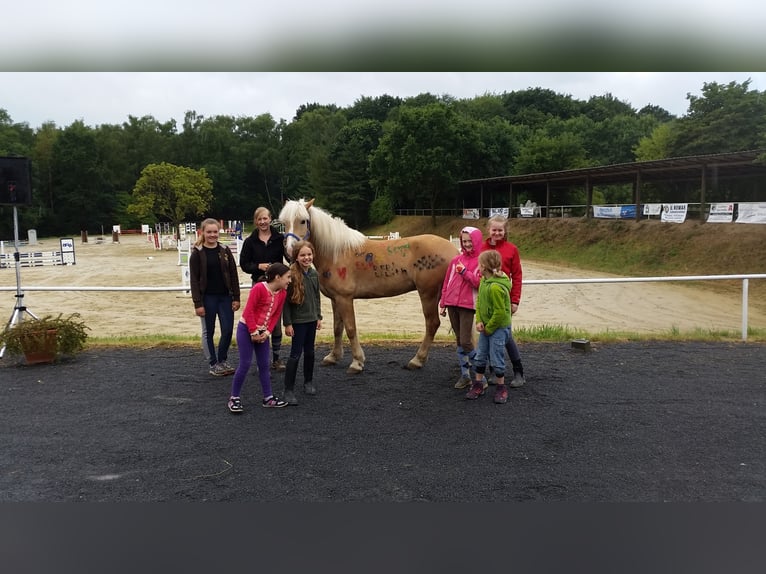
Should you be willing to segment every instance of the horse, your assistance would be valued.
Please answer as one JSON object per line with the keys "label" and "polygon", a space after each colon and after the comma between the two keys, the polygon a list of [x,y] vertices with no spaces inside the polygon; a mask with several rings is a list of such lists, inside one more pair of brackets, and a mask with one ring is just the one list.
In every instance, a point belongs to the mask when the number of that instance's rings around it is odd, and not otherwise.
{"label": "horse", "polygon": [[298,240],[308,240],[313,244],[315,251],[314,264],[319,274],[320,290],[331,301],[334,320],[333,330],[334,342],[332,350],[322,361],[322,365],[336,365],[343,357],[342,337],[344,329],[349,340],[353,359],[347,370],[349,374],[359,374],[364,370],[365,356],[358,338],[353,300],[395,296],[414,290],[418,291],[425,322],[425,335],[415,355],[405,367],[411,370],[422,368],[427,359],[429,350],[440,324],[438,305],[443,281],[451,259],[457,254],[457,249],[449,240],[435,235],[427,234],[388,240],[371,240],[357,230],[351,228],[342,220],[314,205],[314,199],[286,200],[277,220],[284,225],[285,254],[288,259],[293,260],[292,248]]}

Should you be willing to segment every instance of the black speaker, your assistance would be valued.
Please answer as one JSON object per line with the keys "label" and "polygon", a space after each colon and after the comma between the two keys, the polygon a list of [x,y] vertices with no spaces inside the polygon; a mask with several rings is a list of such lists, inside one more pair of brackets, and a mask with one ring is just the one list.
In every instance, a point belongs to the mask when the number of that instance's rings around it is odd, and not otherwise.
{"label": "black speaker", "polygon": [[32,195],[31,190],[31,161],[25,157],[0,157],[0,205],[27,205],[31,204]]}

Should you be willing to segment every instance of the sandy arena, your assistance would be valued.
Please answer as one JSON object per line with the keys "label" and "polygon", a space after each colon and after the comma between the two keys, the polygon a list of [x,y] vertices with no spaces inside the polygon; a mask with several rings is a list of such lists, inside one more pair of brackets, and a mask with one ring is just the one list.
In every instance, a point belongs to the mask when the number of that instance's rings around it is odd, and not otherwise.
{"label": "sandy arena", "polygon": [[[90,237],[87,244],[75,237],[75,265],[20,268],[24,304],[36,315],[79,312],[95,337],[161,335],[187,336],[198,331],[199,323],[193,311],[190,295],[182,289],[182,269],[176,248],[156,250],[144,235],[121,235],[117,244],[109,237]],[[514,326],[561,325],[590,332],[627,331],[647,333],[692,330],[696,328],[741,331],[741,287],[734,287],[726,295],[686,283],[656,283],[545,285],[525,285],[520,310],[514,317]],[[418,336],[423,329],[418,296],[414,292],[397,297],[356,301],[357,324],[362,336],[373,333],[407,337]],[[607,274],[557,267],[522,259],[525,280],[607,277]],[[11,317],[15,304],[16,273],[12,267],[0,269],[0,304]],[[36,287],[169,287],[178,290],[165,292],[87,291],[39,291]],[[20,251],[59,251],[59,240],[41,239],[35,247],[22,245]],[[766,328],[766,312],[750,303],[749,326]],[[332,313],[329,300],[323,299],[324,337],[330,336]],[[249,285],[249,276],[240,271],[241,284]],[[448,336],[444,323],[437,336]],[[6,252],[13,252],[13,245],[5,245]]]}

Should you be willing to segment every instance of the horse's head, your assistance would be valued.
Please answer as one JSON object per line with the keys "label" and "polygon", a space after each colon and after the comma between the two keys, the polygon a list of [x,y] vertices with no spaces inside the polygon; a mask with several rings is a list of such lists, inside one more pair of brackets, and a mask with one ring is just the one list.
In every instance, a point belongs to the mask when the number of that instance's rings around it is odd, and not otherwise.
{"label": "horse's head", "polygon": [[285,255],[289,261],[293,261],[293,247],[296,242],[303,240],[311,240],[311,225],[309,213],[308,211],[314,203],[314,199],[308,200],[301,199],[286,201],[278,217],[279,221],[285,226],[284,239]]}

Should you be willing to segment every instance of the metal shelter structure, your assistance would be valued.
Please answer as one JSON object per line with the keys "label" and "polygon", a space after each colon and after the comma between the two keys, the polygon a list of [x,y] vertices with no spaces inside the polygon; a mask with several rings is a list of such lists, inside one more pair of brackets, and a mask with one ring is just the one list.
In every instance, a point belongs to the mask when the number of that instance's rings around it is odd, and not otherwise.
{"label": "metal shelter structure", "polygon": [[699,181],[699,202],[703,212],[708,190],[714,188],[720,181],[733,178],[763,177],[766,184],[766,149],[691,156],[549,172],[466,180],[458,182],[462,186],[480,186],[480,208],[484,207],[485,192],[495,193],[506,188],[509,194],[509,206],[513,207],[520,191],[545,189],[545,214],[549,213],[551,202],[551,189],[556,188],[567,188],[583,186],[587,196],[586,217],[592,217],[593,188],[597,185],[622,184],[633,184],[633,202],[636,206],[636,219],[640,219],[642,200],[641,193],[642,185],[646,183]]}

